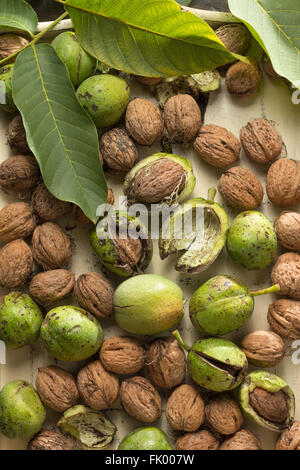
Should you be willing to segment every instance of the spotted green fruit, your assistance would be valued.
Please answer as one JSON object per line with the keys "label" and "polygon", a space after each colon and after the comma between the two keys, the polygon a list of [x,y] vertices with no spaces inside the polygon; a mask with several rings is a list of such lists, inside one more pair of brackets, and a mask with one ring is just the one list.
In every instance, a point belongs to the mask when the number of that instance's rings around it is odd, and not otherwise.
{"label": "spotted green fruit", "polygon": [[210,279],[197,289],[191,298],[189,308],[190,317],[193,324],[202,334],[222,336],[239,328],[250,318],[254,308],[254,296],[257,296],[279,291],[281,289],[277,284],[266,289],[251,292],[244,284],[234,277],[220,275]]}
{"label": "spotted green fruit", "polygon": [[97,60],[84,51],[80,44],[74,32],[67,31],[60,34],[53,40],[51,45],[54,47],[58,56],[66,66],[69,72],[70,78],[75,88],[86,79],[90,77],[95,71],[97,64]]}
{"label": "spotted green fruit", "polygon": [[89,313],[81,308],[70,306],[60,306],[49,311],[44,320],[41,329],[41,338],[44,345],[50,355],[57,359],[70,362],[83,360],[95,354],[101,347],[103,340],[103,334],[102,329],[98,321]]}
{"label": "spotted green fruit", "polygon": [[11,293],[3,297],[0,302],[0,340],[4,341],[8,348],[17,349],[29,344],[33,344],[38,338],[40,333],[40,328],[42,324],[43,318],[42,314],[37,304],[32,300],[30,296],[20,292],[11,292]]}
{"label": "spotted green fruit", "polygon": [[233,343],[227,339],[219,338],[204,338],[196,341],[191,348],[184,343],[178,331],[175,331],[173,334],[181,346],[188,351],[187,362],[188,371],[192,379],[200,386],[208,390],[218,392],[222,392],[231,390],[239,386],[245,377],[248,364],[245,354]]}
{"label": "spotted green fruit", "polygon": [[45,420],[46,414],[44,407],[36,391],[28,382],[21,380],[14,380],[3,387],[0,393],[0,432],[10,439],[21,438],[19,439],[30,440],[35,434],[39,432],[42,427]]}
{"label": "spotted green fruit", "polygon": [[161,430],[155,427],[143,427],[136,429],[126,436],[121,442],[118,450],[131,450],[135,451],[144,450],[172,450],[172,447],[170,443],[167,435]]}
{"label": "spotted green fruit", "polygon": [[111,126],[117,123],[125,111],[130,99],[130,87],[124,79],[110,74],[94,75],[83,82],[82,82],[77,91],[77,96],[80,102],[83,107],[93,119],[97,127],[102,128]]}
{"label": "spotted green fruit", "polygon": [[262,269],[272,263],[276,255],[277,249],[277,239],[275,231],[271,222],[265,215],[258,211],[246,211],[239,214],[234,220],[229,230],[227,240],[227,248],[230,255],[237,263],[249,270],[257,270]]}
{"label": "spotted green fruit", "polygon": [[15,112],[17,109],[14,103],[12,95],[12,76],[13,72],[14,64],[9,64],[0,68],[0,110],[2,110],[11,113]]}
{"label": "spotted green fruit", "polygon": [[[248,418],[263,427],[275,431],[281,431],[289,426],[293,422],[295,411],[295,399],[293,391],[283,379],[269,372],[262,370],[258,370],[248,374],[245,379],[239,390],[240,402],[241,407]],[[264,390],[272,394],[282,391],[285,395],[288,407],[287,406],[288,412],[284,422],[275,422],[270,419],[263,416],[253,407],[253,403],[251,403],[251,394],[257,387]]]}
{"label": "spotted green fruit", "polygon": [[115,318],[118,325],[123,329],[130,333],[142,335],[151,335],[160,333],[174,327],[182,318],[184,313],[183,302],[183,294],[180,288],[173,282],[162,276],[151,274],[145,274],[136,276],[123,282],[116,290],[114,296],[114,300]]}

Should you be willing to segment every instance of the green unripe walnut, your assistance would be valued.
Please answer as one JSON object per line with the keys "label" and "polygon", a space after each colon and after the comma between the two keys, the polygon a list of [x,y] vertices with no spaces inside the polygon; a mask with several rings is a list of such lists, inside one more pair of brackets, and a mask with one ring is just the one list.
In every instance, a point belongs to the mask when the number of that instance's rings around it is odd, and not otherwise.
{"label": "green unripe walnut", "polygon": [[103,340],[103,331],[98,321],[89,313],[81,308],[70,306],[60,306],[49,311],[44,320],[41,329],[41,338],[45,347],[51,356],[57,359],[71,362],[83,360],[95,354],[101,347]]}
{"label": "green unripe walnut", "polygon": [[91,76],[95,72],[97,64],[97,60],[86,52],[84,50],[80,45],[75,33],[68,31],[60,34],[52,41],[52,45],[59,57],[66,66],[68,70],[72,84],[76,87],[85,80]]}
{"label": "green unripe walnut", "polygon": [[45,409],[35,389],[28,382],[21,380],[14,380],[3,387],[0,393],[0,432],[10,439],[20,438],[26,440],[31,439],[35,434],[39,432],[43,425],[46,415]]}
{"label": "green unripe walnut", "polygon": [[167,435],[161,430],[155,427],[142,427],[136,429],[127,435],[121,442],[118,450],[138,450],[136,451],[145,450],[172,450],[172,447],[170,443]]}
{"label": "green unripe walnut", "polygon": [[79,87],[77,91],[77,96],[81,104],[94,121],[97,127],[102,128],[111,126],[118,122],[125,111],[130,99],[130,87],[124,79],[110,74],[104,74],[102,75],[96,75],[85,80]]}
{"label": "green unripe walnut", "polygon": [[10,64],[0,67],[0,109],[10,113],[14,113],[17,109],[14,103],[12,95],[12,76],[13,72],[14,64]]}

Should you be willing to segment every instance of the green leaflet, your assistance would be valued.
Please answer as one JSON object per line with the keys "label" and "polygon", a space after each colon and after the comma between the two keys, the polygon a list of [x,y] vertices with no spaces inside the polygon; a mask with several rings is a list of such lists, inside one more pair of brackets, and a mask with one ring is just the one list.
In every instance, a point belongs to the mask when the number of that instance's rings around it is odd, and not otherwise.
{"label": "green leaflet", "polygon": [[64,5],[72,20],[77,35],[83,47],[92,55],[109,66],[128,73],[152,77],[163,77],[184,75],[197,73],[207,70],[211,70],[241,57],[229,52],[221,42],[206,22],[189,12],[183,12],[180,6],[173,0],[124,0],[120,1],[104,0],[67,0],[63,2],[59,0]]}
{"label": "green leaflet", "polygon": [[32,7],[24,0],[0,0],[0,30],[4,30],[8,28],[17,30],[26,31],[30,34],[34,34],[37,28],[38,19],[36,14]]}
{"label": "green leaflet", "polygon": [[39,44],[20,53],[17,59],[13,75],[13,98],[22,115],[26,132],[28,143],[39,163],[44,181],[49,191],[59,199],[72,202],[79,206],[90,220],[97,222],[96,212],[98,205],[106,203],[107,195],[107,188],[99,158],[99,148],[97,131],[94,124],[82,108],[78,102],[66,68],[49,44]]}
{"label": "green leaflet", "polygon": [[278,74],[286,78],[298,88],[300,88],[300,62],[299,58],[300,50],[300,4],[299,0],[229,0],[229,6],[232,13],[236,16],[242,19],[259,43],[269,55],[275,70]]}

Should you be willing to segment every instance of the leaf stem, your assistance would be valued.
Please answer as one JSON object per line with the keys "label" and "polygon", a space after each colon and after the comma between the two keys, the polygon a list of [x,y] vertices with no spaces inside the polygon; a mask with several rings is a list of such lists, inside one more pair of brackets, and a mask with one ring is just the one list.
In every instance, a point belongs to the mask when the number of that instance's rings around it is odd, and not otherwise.
{"label": "leaf stem", "polygon": [[216,194],[216,189],[215,187],[211,187],[210,189],[209,187],[208,194],[208,202],[213,203],[214,203],[214,201]]}
{"label": "leaf stem", "polygon": [[278,292],[280,289],[280,285],[278,284],[276,284],[268,288],[256,291],[250,291],[250,295],[253,296],[258,296],[267,294],[272,293]]}
{"label": "leaf stem", "polygon": [[184,349],[188,352],[189,352],[191,348],[185,343],[184,342],[178,330],[176,330],[172,332],[172,334],[176,339],[178,342],[182,347]]}
{"label": "leaf stem", "polygon": [[46,27],[46,28],[36,35],[31,35],[32,41],[30,42],[25,46],[13,54],[0,61],[0,66],[6,63],[7,62],[9,62],[20,53],[27,48],[32,46],[38,42],[46,33],[52,29],[61,21],[67,16],[68,16],[68,12],[66,12],[61,15],[55,20]]}

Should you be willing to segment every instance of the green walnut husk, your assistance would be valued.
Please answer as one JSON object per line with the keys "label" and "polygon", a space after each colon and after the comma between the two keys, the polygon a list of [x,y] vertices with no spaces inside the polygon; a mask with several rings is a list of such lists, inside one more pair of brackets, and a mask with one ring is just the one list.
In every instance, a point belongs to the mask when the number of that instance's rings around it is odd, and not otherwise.
{"label": "green walnut husk", "polygon": [[37,393],[31,384],[23,380],[14,380],[3,387],[0,393],[0,432],[10,439],[21,438],[19,439],[28,440],[41,430],[46,417],[45,409]]}
{"label": "green walnut husk", "polygon": [[108,74],[104,74],[91,77],[81,83],[77,90],[77,96],[79,101],[83,107],[91,117],[98,128],[103,128],[111,126],[117,123],[125,111],[130,99],[130,88],[128,84],[124,79],[114,75]]}
{"label": "green walnut husk", "polygon": [[151,335],[160,333],[174,327],[182,318],[184,313],[183,298],[182,290],[173,282],[162,276],[151,274],[144,274],[132,278],[125,281],[119,285],[115,292],[113,301],[115,314],[115,320],[120,327],[130,333],[141,335]]}
{"label": "green walnut husk", "polygon": [[72,306],[62,306],[51,309],[47,314],[41,327],[41,338],[44,345],[50,355],[59,360],[72,362],[86,359],[95,354],[101,347],[103,340],[103,332],[100,324],[97,319],[88,312],[80,308]]}
{"label": "green walnut husk", "polygon": [[0,340],[4,341],[7,347],[13,349],[17,349],[29,344],[33,344],[38,338],[40,333],[40,329],[43,321],[43,316],[37,304],[28,295],[21,292],[11,292],[11,293],[1,298],[0,305]]}
{"label": "green walnut husk", "polygon": [[12,76],[13,72],[14,64],[8,64],[0,68],[0,110],[10,113],[14,113],[17,109],[14,103],[12,95]]}
{"label": "green walnut husk", "polygon": [[[129,216],[126,212],[118,211],[113,211],[101,220],[91,234],[91,244],[100,261],[107,269],[121,277],[129,277],[136,274],[142,273],[148,266],[151,261],[153,250],[152,241],[146,229],[142,223],[137,217]],[[121,239],[113,232],[120,233],[124,233],[130,235],[130,229],[137,231],[139,237],[136,241],[129,237],[128,239]],[[135,251],[141,243],[141,252],[138,248],[137,255]]]}
{"label": "green walnut husk", "polygon": [[67,31],[60,34],[53,40],[51,44],[59,57],[66,66],[67,67],[72,84],[76,87],[85,80],[91,76],[95,72],[97,64],[97,60],[86,52],[84,50],[80,45],[75,33]]}
{"label": "green walnut husk", "polygon": [[220,275],[210,279],[197,289],[191,298],[189,308],[190,317],[194,327],[204,334],[221,336],[231,332],[239,328],[249,319],[253,312],[254,306],[254,296],[257,296],[279,291],[281,287],[277,284],[268,288],[257,291],[251,291],[242,283],[237,279],[233,277]]}
{"label": "green walnut husk", "polygon": [[[163,226],[160,234],[159,245],[159,251],[161,259],[164,259],[170,255],[176,253],[180,255],[175,266],[177,271],[193,274],[200,273],[209,267],[216,259],[225,245],[227,234],[229,227],[229,221],[227,215],[222,206],[214,202],[215,193],[215,189],[211,188],[208,193],[208,200],[201,198],[195,198],[188,201],[175,212],[173,212],[170,218]],[[182,227],[189,231],[183,234]],[[197,221],[201,226],[197,227]]]}
{"label": "green walnut husk", "polygon": [[[260,370],[249,373],[246,377],[239,391],[240,405],[247,417],[264,428],[279,432],[288,427],[293,422],[295,411],[295,399],[293,391],[283,379],[269,372]],[[282,390],[286,395],[288,400],[288,415],[286,419],[283,423],[278,423],[272,422],[259,415],[250,403],[250,394],[257,387],[261,388],[271,393],[275,393]]]}
{"label": "green walnut husk", "polygon": [[200,339],[191,347],[184,343],[177,329],[173,334],[181,346],[188,352],[187,361],[187,365],[188,371],[192,379],[200,386],[208,390],[218,392],[222,392],[231,390],[239,386],[242,382],[246,374],[248,364],[246,356],[234,343],[226,339],[213,337]]}
{"label": "green walnut husk", "polygon": [[181,203],[189,197],[193,191],[196,183],[196,179],[194,175],[192,166],[189,160],[183,157],[167,153],[157,153],[146,158],[137,163],[126,176],[124,183],[124,193],[127,197],[130,204],[137,202],[134,195],[134,188],[135,180],[141,171],[147,168],[150,174],[151,165],[159,160],[168,159],[180,165],[184,171],[185,177],[185,183],[183,189],[176,191],[168,197],[158,202],[158,204],[166,204],[171,205],[177,203]]}
{"label": "green walnut husk", "polygon": [[257,270],[262,269],[270,265],[276,256],[277,248],[277,239],[275,231],[271,222],[265,215],[258,211],[246,211],[239,214],[234,220],[229,230],[227,240],[227,248],[230,255],[237,263],[249,270]]}
{"label": "green walnut husk", "polygon": [[113,442],[116,431],[116,427],[102,412],[94,410],[84,405],[75,405],[64,412],[62,417],[57,424],[62,430],[77,439],[84,450],[100,450],[107,449]]}
{"label": "green walnut husk", "polygon": [[131,450],[135,451],[146,450],[173,450],[167,435],[163,431],[158,428],[154,427],[142,427],[136,429],[127,435],[121,442],[119,446],[118,450]]}

